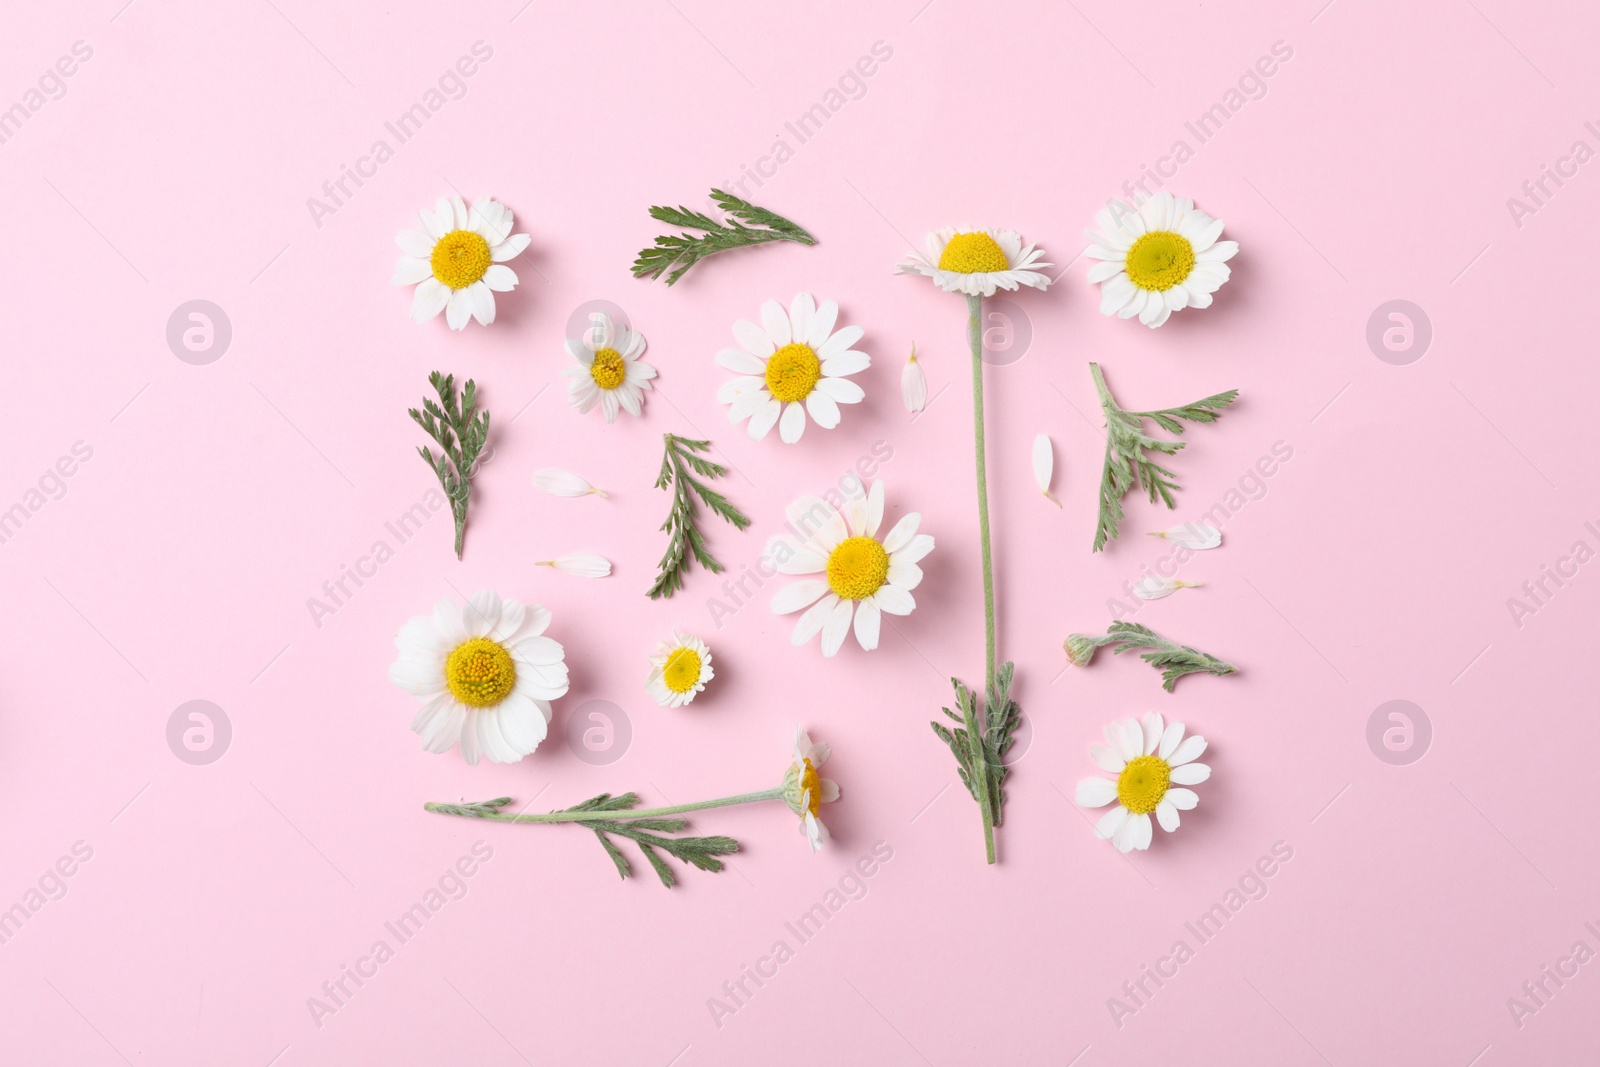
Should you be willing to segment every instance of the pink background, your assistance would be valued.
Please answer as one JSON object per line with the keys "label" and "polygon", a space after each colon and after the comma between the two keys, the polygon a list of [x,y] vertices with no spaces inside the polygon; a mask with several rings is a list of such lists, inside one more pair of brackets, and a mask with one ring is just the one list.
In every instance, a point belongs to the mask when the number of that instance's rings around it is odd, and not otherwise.
{"label": "pink background", "polygon": [[[1590,410],[1600,383],[1588,330],[1600,164],[1590,163],[1518,226],[1505,203],[1600,121],[1589,5],[1488,0],[970,5],[950,0],[755,6],[726,0],[448,5],[102,0],[15,9],[0,45],[0,107],[16,102],[79,40],[93,56],[0,147],[7,220],[8,397],[0,508],[21,502],[76,441],[93,453],[0,549],[7,646],[0,725],[0,909],[21,901],[77,842],[92,854],[0,949],[5,1062],[216,1064],[1279,1063],[1537,1064],[1593,1059],[1600,964],[1590,962],[1519,1026],[1506,1002],[1600,927],[1592,777],[1595,562],[1517,626],[1506,602],[1600,525]],[[1017,296],[1032,341],[989,370],[1002,655],[1014,658],[1032,738],[1012,777],[998,867],[983,866],[977,813],[929,728],[953,675],[980,678],[982,623],[961,300],[891,271],[910,243],[946,222],[1016,227],[1066,266],[1094,212],[1181,138],[1195,151],[1169,186],[1223,219],[1242,250],[1212,310],[1182,312],[1160,331],[1100,317],[1080,259],[1048,293]],[[912,614],[871,654],[792,648],[764,590],[718,628],[707,611],[721,581],[697,570],[674,600],[647,601],[667,498],[650,487],[663,431],[713,436],[753,530],[708,529],[731,573],[754,564],[792,494],[827,489],[881,441],[891,517],[916,509],[938,541]],[[424,755],[408,727],[415,701],[386,680],[396,628],[435,601],[485,587],[550,607],[574,677],[545,747],[513,767]],[[421,802],[509,795],[555,808],[608,789],[674,802],[777,784],[796,720],[835,748],[831,847],[813,857],[776,804],[709,813],[695,824],[745,843],[730,872],[621,883],[587,833],[428,817]],[[804,288],[866,328],[868,401],[791,449],[728,426],[714,397],[731,322]],[[452,189],[504,199],[534,242],[492,329],[409,324],[409,292],[389,287],[394,231]],[[1214,775],[1178,834],[1124,859],[1067,803],[1104,721],[1156,708],[1211,738]],[[1241,665],[1237,678],[1187,678],[1171,696],[1130,656],[1063,674],[1062,637],[1106,625],[1109,600],[1165,551],[1144,535],[1223,502],[1278,441],[1294,452],[1225,525],[1226,545],[1184,568],[1206,587],[1144,606],[1135,618]],[[497,428],[460,564],[439,515],[319,628],[306,605],[431,487],[407,417],[435,368],[478,379]],[[1123,540],[1090,555],[1101,444],[1089,359],[1132,407],[1166,406],[1237,386],[1244,400],[1176,461],[1185,488],[1175,517],[1133,500]],[[626,267],[658,231],[647,204],[686,202],[760,164],[779,136],[795,154],[746,190],[821,238],[706,262],[675,288],[633,280]],[[641,420],[575,415],[557,378],[568,316],[594,298],[625,307],[662,376]],[[319,1028],[306,1006],[481,839],[494,851],[454,899]],[[709,640],[719,676],[688,710],[657,710],[644,695],[645,656],[676,626]],[[215,364],[181,363],[164,340],[169,314],[196,297],[224,308],[234,339]],[[168,751],[167,719],[192,698],[224,708],[234,735],[221,761],[192,767]],[[1365,342],[1368,316],[1393,298],[1421,305],[1435,336],[1420,362],[1388,365]],[[579,761],[562,738],[577,707],[611,700],[631,721],[632,747],[607,767]],[[1421,761],[1394,767],[1368,748],[1367,719],[1394,698],[1420,705],[1434,733]],[[493,54],[407,145],[384,130],[480,40]],[[1185,930],[1280,841],[1293,855],[1209,944]],[[1207,144],[1185,129],[1280,40],[1293,53]],[[805,945],[786,930],[881,841],[893,858]],[[881,40],[893,54],[806,144],[785,130]],[[319,227],[305,203],[383,136],[396,153]],[[707,1004],[782,939],[795,955],[718,1026]],[[1182,938],[1195,955],[1131,1015],[1107,1006]],[[537,496],[530,473],[567,466],[613,492],[611,501]],[[899,368],[916,340],[937,400],[913,422],[899,405]],[[1040,431],[1057,442],[1059,512],[1032,490],[1028,448]],[[532,564],[567,550],[605,553],[615,576],[589,583]]]}

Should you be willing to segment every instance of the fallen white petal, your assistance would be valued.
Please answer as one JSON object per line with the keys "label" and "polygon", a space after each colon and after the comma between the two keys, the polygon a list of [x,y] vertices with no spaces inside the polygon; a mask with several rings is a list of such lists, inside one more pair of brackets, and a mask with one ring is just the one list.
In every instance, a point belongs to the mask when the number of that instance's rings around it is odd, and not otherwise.
{"label": "fallen white petal", "polygon": [[908,411],[915,413],[923,410],[927,400],[927,384],[925,375],[917,359],[914,344],[912,352],[902,372],[902,390],[904,402]]}
{"label": "fallen white petal", "polygon": [[1189,587],[1197,587],[1203,583],[1187,582],[1173,578],[1163,578],[1155,576],[1148,576],[1135,583],[1134,592],[1140,599],[1147,600],[1159,599],[1167,596],[1179,589]]}
{"label": "fallen white petal", "polygon": [[604,558],[594,554],[582,553],[564,555],[548,561],[538,561],[537,565],[549,566],[561,572],[582,578],[598,578],[608,576],[611,572],[611,564]]}
{"label": "fallen white petal", "polygon": [[1206,523],[1192,522],[1186,524],[1150,534],[1152,536],[1167,539],[1192,550],[1205,550],[1219,547],[1222,542],[1222,534],[1217,528]]}
{"label": "fallen white petal", "polygon": [[554,468],[546,468],[535,471],[532,477],[535,488],[547,494],[562,497],[579,497],[592,494],[604,497],[609,496],[606,492],[593,486],[581,477],[571,472]]}
{"label": "fallen white petal", "polygon": [[1053,448],[1049,437],[1043,433],[1036,437],[1033,447],[1032,458],[1033,470],[1036,482],[1042,494],[1060,509],[1061,503],[1050,491],[1053,472]]}

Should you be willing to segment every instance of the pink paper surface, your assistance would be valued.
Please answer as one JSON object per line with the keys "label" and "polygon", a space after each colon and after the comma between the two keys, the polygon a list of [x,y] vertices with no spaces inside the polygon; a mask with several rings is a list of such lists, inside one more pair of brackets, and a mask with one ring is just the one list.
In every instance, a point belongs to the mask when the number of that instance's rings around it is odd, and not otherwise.
{"label": "pink paper surface", "polygon": [[[0,763],[6,844],[0,859],[0,1061],[22,1064],[1148,1064],[1545,1064],[1594,1058],[1600,941],[1592,772],[1600,498],[1589,425],[1600,384],[1590,327],[1600,140],[1594,9],[1567,2],[925,3],[347,4],[103,0],[15,9],[0,45],[1,189],[5,192],[7,367],[0,594],[7,606]],[[1059,284],[1009,297],[987,378],[1001,655],[1015,659],[1026,730],[994,866],[983,865],[978,814],[928,725],[956,677],[981,680],[983,631],[963,302],[892,267],[944,224],[1011,226],[1049,250]],[[415,702],[385,677],[404,620],[482,587],[551,608],[573,677],[544,747],[510,767],[425,754],[408,728]],[[887,485],[890,519],[915,509],[937,541],[913,615],[886,628],[877,652],[794,647],[751,573],[792,496],[832,488],[866,460]],[[509,796],[549,809],[609,790],[672,803],[777,785],[796,721],[833,746],[832,843],[813,856],[780,804],[707,812],[694,825],[744,842],[729,872],[623,882],[579,828],[495,826],[424,814],[422,802]],[[732,322],[805,290],[866,329],[868,400],[794,447],[749,439],[714,399]],[[1219,218],[1242,249],[1212,309],[1181,311],[1160,331],[1100,316],[1079,255],[1092,214],[1148,171]],[[408,322],[409,291],[390,287],[395,232],[452,191],[502,198],[534,241],[491,329]],[[1124,858],[1068,803],[1105,721],[1156,709],[1210,738],[1213,775],[1177,834]],[[1132,498],[1123,539],[1090,555],[1102,446],[1090,359],[1131,408],[1165,407],[1235,386],[1244,398],[1173,462],[1184,487],[1176,514]],[[1223,506],[1225,545],[1182,568],[1205,586],[1142,606],[1132,618],[1239,664],[1236,678],[1186,678],[1172,695],[1131,655],[1064,672],[1065,634],[1104,629],[1125,589],[1171,550],[1145,534]],[[496,428],[460,563],[442,511],[403,544],[388,527],[433,488],[408,417],[434,368],[477,379]],[[710,259],[673,288],[631,279],[627,265],[661,229],[644,210],[737,182],[821,239]],[[713,438],[749,533],[706,520],[725,577],[696,570],[674,599],[648,601],[668,499],[651,487],[664,431]],[[641,419],[580,416],[566,407],[562,342],[574,311],[597,299],[625,309],[661,375]],[[689,709],[659,710],[645,696],[646,655],[677,626],[711,643],[718,677]],[[169,317],[191,299],[222,308],[232,340],[214,363],[183,362],[167,342]],[[221,759],[193,766],[168,743],[175,709],[197,699],[221,708],[231,732]],[[620,708],[631,739],[608,765],[580,760],[565,738],[590,700]],[[1432,331],[1426,353],[1369,345],[1369,318],[1395,299],[1420,307]],[[1420,707],[1403,760],[1367,738],[1379,706],[1399,699]],[[529,475],[544,466],[575,469],[612,499],[539,496]],[[914,422],[899,403],[899,370],[915,341],[933,400]],[[1033,488],[1029,452],[1039,432],[1056,442],[1058,511]],[[533,564],[572,550],[607,555],[615,575],[587,582]],[[319,618],[308,605],[349,568],[368,575]],[[437,106],[403,144],[388,127],[432,92]],[[390,927],[433,890],[440,905],[403,940]]]}

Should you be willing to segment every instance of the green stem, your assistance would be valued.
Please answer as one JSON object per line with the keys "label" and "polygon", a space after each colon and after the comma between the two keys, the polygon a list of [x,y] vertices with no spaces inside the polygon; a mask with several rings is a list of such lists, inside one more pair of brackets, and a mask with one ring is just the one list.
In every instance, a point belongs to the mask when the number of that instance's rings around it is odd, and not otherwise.
{"label": "green stem", "polygon": [[[971,350],[976,480],[979,513],[985,608],[985,652],[986,674],[985,698],[994,689],[996,674],[996,624],[991,542],[987,490],[983,385],[983,348],[982,295],[969,294],[967,298],[969,315],[968,332]],[[996,860],[989,788],[988,761],[983,744],[983,730],[978,715],[968,710],[965,725],[972,750],[972,768],[978,803],[982,815],[987,863],[994,864]],[[978,700],[973,699],[971,708],[977,708]]]}
{"label": "green stem", "polygon": [[783,787],[769,789],[706,801],[646,809],[629,809],[606,811],[562,811],[534,814],[517,814],[498,812],[468,812],[458,805],[430,802],[424,805],[426,811],[444,814],[463,815],[497,821],[520,823],[604,822],[623,822],[644,818],[654,818],[713,808],[782,799],[784,794]]}

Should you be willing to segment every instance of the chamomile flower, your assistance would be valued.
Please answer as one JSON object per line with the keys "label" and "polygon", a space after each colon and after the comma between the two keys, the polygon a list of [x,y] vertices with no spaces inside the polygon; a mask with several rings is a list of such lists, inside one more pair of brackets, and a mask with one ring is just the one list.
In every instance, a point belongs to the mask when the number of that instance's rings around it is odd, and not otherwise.
{"label": "chamomile flower", "polygon": [[797,294],[787,312],[776,300],[767,300],[760,309],[761,325],[740,319],[732,328],[739,347],[718,351],[717,363],[741,376],[725,382],[717,393],[718,401],[729,405],[728,420],[734,424],[747,419],[750,438],[760,440],[777,424],[781,441],[792,444],[800,440],[809,416],[820,428],[833,429],[841,418],[838,405],[859,403],[865,396],[863,389],[848,378],[870,366],[870,356],[851,347],[864,335],[862,326],[848,326],[834,330],[839,306],[830,299],[817,308],[810,293]]}
{"label": "chamomile flower", "polygon": [[1238,252],[1237,242],[1218,240],[1225,223],[1196,209],[1192,200],[1176,198],[1164,190],[1130,208],[1118,201],[1096,214],[1096,229],[1085,231],[1091,245],[1085,255],[1101,261],[1088,270],[1087,281],[1101,284],[1101,312],[1127,319],[1137,315],[1144,325],[1155,329],[1165,323],[1172,312],[1188,307],[1210,307],[1213,293],[1230,278],[1230,269],[1225,263]]}
{"label": "chamomile flower", "polygon": [[504,262],[518,256],[530,242],[528,234],[512,234],[513,215],[508,207],[486,196],[474,202],[470,210],[460,197],[440,198],[434,210],[418,212],[422,231],[402,230],[395,238],[403,253],[392,276],[392,285],[416,285],[411,312],[413,322],[426,322],[443,310],[451,330],[464,330],[470,317],[487,326],[495,320],[495,292],[510,292],[518,283],[517,275]]}
{"label": "chamomile flower", "polygon": [[551,622],[551,612],[538,605],[531,606],[481,590],[464,606],[447,599],[439,601],[432,614],[412,618],[395,639],[400,654],[389,670],[391,680],[423,701],[411,726],[422,737],[424,750],[439,754],[458,744],[464,760],[475,765],[482,755],[497,763],[511,763],[534,751],[545,737],[552,713],[550,702],[568,692],[568,674],[562,645],[543,634]]}
{"label": "chamomile flower", "polygon": [[1141,722],[1131,718],[1105,726],[1106,745],[1092,745],[1089,753],[1095,764],[1117,778],[1086,778],[1077,783],[1076,802],[1083,807],[1095,808],[1116,804],[1096,823],[1096,834],[1102,839],[1109,839],[1120,852],[1149,849],[1152,838],[1152,812],[1164,831],[1175,832],[1180,824],[1179,811],[1194,809],[1199,796],[1187,787],[1209,779],[1210,766],[1193,762],[1206,750],[1207,742],[1201,735],[1184,736],[1184,724],[1175,722],[1166,726],[1160,713],[1150,712]]}
{"label": "chamomile flower", "polygon": [[878,535],[884,512],[883,482],[875,482],[866,494],[858,490],[846,499],[843,513],[818,496],[803,496],[787,508],[788,528],[797,535],[776,537],[767,552],[779,574],[815,575],[789,585],[772,597],[771,607],[774,614],[787,614],[806,608],[792,631],[792,644],[802,645],[820,632],[822,652],[827,658],[836,655],[853,624],[857,642],[867,652],[878,646],[882,613],[907,616],[916,606],[911,593],[924,577],[917,563],[934,548],[933,536],[919,533],[920,513],[906,513],[881,540]]}
{"label": "chamomile flower", "polygon": [[660,707],[681,707],[689,704],[713,677],[712,655],[705,643],[697,638],[674,630],[673,641],[659,645],[657,653],[649,658],[651,669],[646,685],[649,694]]}
{"label": "chamomile flower", "polygon": [[828,744],[813,744],[807,732],[797,725],[794,739],[793,762],[786,771],[782,786],[783,798],[793,813],[800,817],[799,831],[807,837],[813,851],[819,851],[830,836],[817,815],[821,804],[838,800],[841,793],[836,782],[821,777],[818,770],[829,758],[830,750]]}
{"label": "chamomile flower", "polygon": [[1024,247],[1018,234],[1012,230],[946,227],[928,234],[925,253],[912,252],[897,267],[896,274],[920,274],[930,278],[944,291],[992,297],[998,288],[1013,291],[1024,285],[1045,290],[1051,279],[1040,271],[1053,265],[1043,260],[1044,251],[1031,244]]}
{"label": "chamomile flower", "polygon": [[591,327],[581,340],[566,339],[566,349],[578,364],[566,368],[562,373],[569,378],[569,403],[580,413],[586,413],[599,404],[607,423],[615,422],[619,409],[635,416],[641,415],[644,392],[652,389],[650,382],[657,374],[656,369],[638,359],[647,346],[643,335],[615,321],[605,312],[592,312]]}

